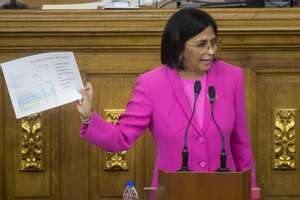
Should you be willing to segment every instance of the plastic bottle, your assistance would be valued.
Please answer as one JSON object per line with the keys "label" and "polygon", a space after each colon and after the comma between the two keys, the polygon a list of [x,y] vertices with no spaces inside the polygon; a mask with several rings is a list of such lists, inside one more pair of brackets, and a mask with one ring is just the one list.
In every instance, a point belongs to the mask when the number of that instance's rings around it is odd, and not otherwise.
{"label": "plastic bottle", "polygon": [[126,187],[123,193],[123,200],[139,200],[138,194],[136,189],[135,186],[135,182],[131,181],[129,181],[126,183]]}

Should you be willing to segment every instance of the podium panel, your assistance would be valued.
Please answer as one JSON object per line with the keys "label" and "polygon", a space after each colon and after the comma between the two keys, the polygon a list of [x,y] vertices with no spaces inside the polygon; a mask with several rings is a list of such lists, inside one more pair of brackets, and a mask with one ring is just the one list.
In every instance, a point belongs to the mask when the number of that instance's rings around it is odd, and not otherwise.
{"label": "podium panel", "polygon": [[191,200],[249,200],[251,199],[251,179],[250,170],[243,172],[196,172],[178,172],[170,173],[159,170],[158,177],[157,200],[182,200],[186,199]]}

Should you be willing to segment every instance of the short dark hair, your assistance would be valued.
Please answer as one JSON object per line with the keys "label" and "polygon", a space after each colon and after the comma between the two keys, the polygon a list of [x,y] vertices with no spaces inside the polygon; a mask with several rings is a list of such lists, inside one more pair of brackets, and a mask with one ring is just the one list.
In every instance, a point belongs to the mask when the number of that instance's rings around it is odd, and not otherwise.
{"label": "short dark hair", "polygon": [[168,21],[165,27],[162,38],[161,43],[161,63],[166,65],[171,68],[174,68],[178,70],[182,70],[185,68],[179,58],[185,46],[185,42],[201,32],[209,26],[213,27],[212,28],[217,36],[217,25],[214,19],[206,12],[202,10],[193,8],[184,8],[173,14]]}

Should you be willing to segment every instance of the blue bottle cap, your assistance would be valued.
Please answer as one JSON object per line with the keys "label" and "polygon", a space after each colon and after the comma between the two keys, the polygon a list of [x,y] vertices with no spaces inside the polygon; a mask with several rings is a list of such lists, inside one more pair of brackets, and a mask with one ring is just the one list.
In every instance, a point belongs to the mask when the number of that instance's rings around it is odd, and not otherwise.
{"label": "blue bottle cap", "polygon": [[126,186],[130,187],[134,187],[135,186],[135,182],[133,181],[127,181]]}

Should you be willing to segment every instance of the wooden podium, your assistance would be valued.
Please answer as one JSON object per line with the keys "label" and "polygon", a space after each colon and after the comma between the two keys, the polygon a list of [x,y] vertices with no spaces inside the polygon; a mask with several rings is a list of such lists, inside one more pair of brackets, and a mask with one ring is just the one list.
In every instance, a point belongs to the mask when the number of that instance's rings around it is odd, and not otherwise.
{"label": "wooden podium", "polygon": [[224,200],[251,200],[251,175],[250,170],[243,172],[179,172],[169,173],[159,170],[158,177],[157,200]]}

